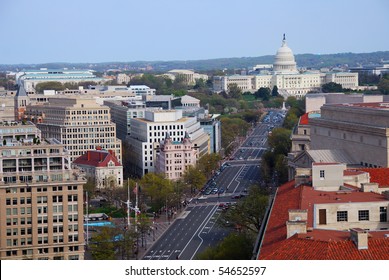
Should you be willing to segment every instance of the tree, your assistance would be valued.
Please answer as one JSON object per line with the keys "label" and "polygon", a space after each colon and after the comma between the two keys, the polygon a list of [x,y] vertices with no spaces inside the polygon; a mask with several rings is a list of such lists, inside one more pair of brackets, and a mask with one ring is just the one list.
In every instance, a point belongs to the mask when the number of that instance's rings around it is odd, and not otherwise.
{"label": "tree", "polygon": [[385,95],[389,95],[389,76],[384,76],[380,81],[378,84],[378,91],[379,89],[381,93]]}
{"label": "tree", "polygon": [[232,83],[228,85],[228,96],[231,98],[239,99],[241,97],[242,93],[241,89],[240,89],[236,83]]}
{"label": "tree", "polygon": [[268,204],[269,199],[268,195],[265,191],[261,190],[259,186],[253,185],[249,188],[249,192],[248,196],[241,200],[236,204],[234,208],[228,209],[223,215],[222,220],[229,221],[229,223],[234,225],[241,230],[245,231],[246,230],[250,232],[255,235],[257,235],[260,229]]}
{"label": "tree", "polygon": [[90,247],[91,254],[94,260],[114,260],[115,258],[115,249],[114,238],[116,234],[116,232],[114,228],[106,227],[101,227],[101,231],[97,234],[91,238]]}
{"label": "tree", "polygon": [[215,170],[219,168],[219,162],[221,159],[220,155],[216,153],[211,153],[213,154],[207,154],[200,158],[197,163],[196,166],[201,173],[204,174],[206,178],[210,178],[214,171]]}
{"label": "tree", "polygon": [[38,83],[35,87],[36,92],[41,93],[43,93],[44,90],[49,90],[62,91],[66,88],[65,87],[62,83],[54,81],[49,81],[51,82],[46,82]]}
{"label": "tree", "polygon": [[326,93],[333,92],[342,92],[343,90],[342,85],[334,82],[328,82],[330,83],[323,84],[322,87],[322,92]]}
{"label": "tree", "polygon": [[253,248],[254,239],[250,235],[244,234],[239,234],[234,232],[231,233],[224,239],[214,247],[209,247],[204,251],[199,254],[195,259],[204,260],[247,260],[251,259]]}
{"label": "tree", "polygon": [[206,177],[204,173],[198,168],[191,166],[189,166],[185,171],[183,175],[183,181],[189,186],[191,193],[195,193],[195,190],[200,190],[204,185],[206,181]]}
{"label": "tree", "polygon": [[270,98],[271,93],[269,88],[266,88],[262,87],[258,89],[259,90],[255,92],[254,95],[258,98],[262,99],[264,101],[268,101]]}
{"label": "tree", "polygon": [[279,88],[275,85],[272,90],[271,96],[272,95],[274,97],[275,97],[279,96],[278,89]]}
{"label": "tree", "polygon": [[277,154],[282,154],[286,156],[289,152],[291,147],[291,143],[290,136],[291,131],[287,129],[283,128],[274,128],[268,138],[268,143],[271,148],[272,148],[274,153]]}
{"label": "tree", "polygon": [[140,186],[143,192],[150,200],[151,205],[153,206],[155,210],[159,210],[165,203],[166,199],[169,194],[173,193],[173,186],[170,180],[166,179],[163,174],[149,173],[144,175],[140,181]]}

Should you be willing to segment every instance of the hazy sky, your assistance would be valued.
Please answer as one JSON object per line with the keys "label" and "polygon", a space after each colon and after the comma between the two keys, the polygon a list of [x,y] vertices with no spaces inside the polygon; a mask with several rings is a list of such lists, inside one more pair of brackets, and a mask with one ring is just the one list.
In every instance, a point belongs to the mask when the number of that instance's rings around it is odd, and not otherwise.
{"label": "hazy sky", "polygon": [[287,42],[295,54],[309,53],[322,54],[328,53],[389,51],[389,1],[385,0],[266,0],[111,0],[107,1],[95,0],[0,0],[0,64],[60,62],[94,62],[151,60],[189,60],[234,57],[252,57],[266,55],[274,55],[282,40],[282,34],[286,33]]}

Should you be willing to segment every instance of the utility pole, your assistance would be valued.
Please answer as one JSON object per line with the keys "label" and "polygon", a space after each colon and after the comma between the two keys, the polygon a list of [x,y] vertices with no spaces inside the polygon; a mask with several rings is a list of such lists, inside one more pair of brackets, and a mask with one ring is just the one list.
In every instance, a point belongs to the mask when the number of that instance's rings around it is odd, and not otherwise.
{"label": "utility pole", "polygon": [[130,193],[129,178],[127,181],[128,192],[127,207],[127,219],[128,231],[130,228],[130,224],[131,226],[130,219]]}
{"label": "utility pole", "polygon": [[88,223],[89,219],[88,202],[88,193],[86,190],[86,232],[87,230],[86,239],[86,246],[88,246],[89,238],[89,227]]}

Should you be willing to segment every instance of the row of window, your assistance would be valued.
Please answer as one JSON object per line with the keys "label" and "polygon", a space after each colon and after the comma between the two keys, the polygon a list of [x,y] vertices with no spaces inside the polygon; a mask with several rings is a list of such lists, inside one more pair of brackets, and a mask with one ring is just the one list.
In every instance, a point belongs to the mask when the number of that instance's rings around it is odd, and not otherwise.
{"label": "row of window", "polygon": [[[369,212],[369,210],[359,210],[358,213],[358,221],[369,221],[370,217]],[[348,211],[337,211],[337,222],[347,222],[348,220]],[[387,222],[387,207],[380,207],[380,222]]]}

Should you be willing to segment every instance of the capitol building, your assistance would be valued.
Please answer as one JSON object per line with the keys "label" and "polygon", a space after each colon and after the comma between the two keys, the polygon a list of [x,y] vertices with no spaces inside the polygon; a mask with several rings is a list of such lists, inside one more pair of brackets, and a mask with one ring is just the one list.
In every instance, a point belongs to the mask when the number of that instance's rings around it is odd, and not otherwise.
{"label": "capitol building", "polygon": [[334,82],[342,85],[343,88],[358,89],[358,73],[342,72],[299,71],[292,51],[287,45],[284,33],[282,44],[277,51],[271,70],[266,70],[262,71],[258,74],[252,75],[241,75],[219,76],[214,76],[213,81],[213,88],[214,92],[228,91],[229,85],[234,83],[244,92],[256,92],[260,87],[273,89],[276,85],[279,93],[284,97],[293,96],[300,98],[304,96],[309,92],[320,92],[323,84]]}

